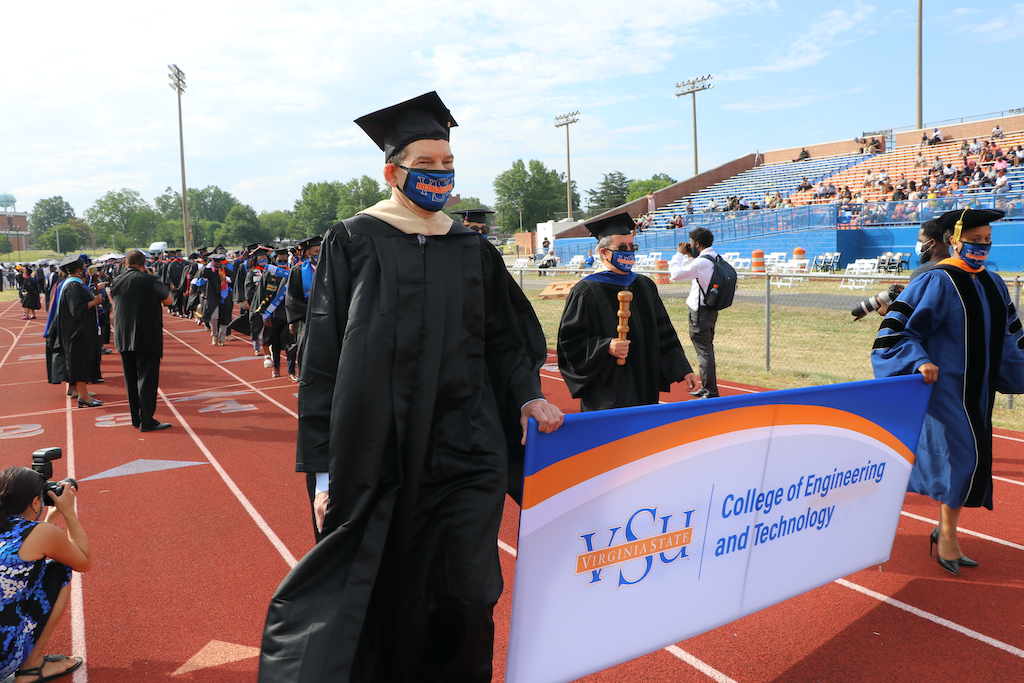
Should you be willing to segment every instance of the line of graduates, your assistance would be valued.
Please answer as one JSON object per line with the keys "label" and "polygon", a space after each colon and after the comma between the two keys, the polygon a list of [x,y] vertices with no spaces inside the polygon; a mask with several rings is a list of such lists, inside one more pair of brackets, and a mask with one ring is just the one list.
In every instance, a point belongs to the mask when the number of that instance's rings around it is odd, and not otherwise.
{"label": "line of graduates", "polygon": [[[280,377],[281,352],[285,354],[289,379],[298,383],[299,364],[298,348],[303,332],[307,301],[315,270],[321,237],[314,236],[298,243],[296,247],[275,249],[256,243],[250,244],[233,256],[220,244],[211,251],[204,247],[184,258],[180,250],[169,251],[151,264],[152,271],[171,291],[173,302],[168,308],[173,316],[195,320],[198,325],[205,325],[211,334],[211,345],[225,345],[231,331],[239,341],[248,337],[255,355],[264,355],[264,367],[271,369],[272,377]],[[237,303],[239,312],[235,317],[234,308]]]}

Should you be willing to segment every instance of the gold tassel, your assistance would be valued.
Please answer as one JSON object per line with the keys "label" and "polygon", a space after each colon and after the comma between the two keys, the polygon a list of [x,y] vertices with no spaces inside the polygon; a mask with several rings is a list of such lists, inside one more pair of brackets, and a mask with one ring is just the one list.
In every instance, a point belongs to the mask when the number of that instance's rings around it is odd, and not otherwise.
{"label": "gold tassel", "polygon": [[964,216],[969,209],[965,209],[955,224],[952,238],[951,242],[959,242],[963,226],[963,220]]}

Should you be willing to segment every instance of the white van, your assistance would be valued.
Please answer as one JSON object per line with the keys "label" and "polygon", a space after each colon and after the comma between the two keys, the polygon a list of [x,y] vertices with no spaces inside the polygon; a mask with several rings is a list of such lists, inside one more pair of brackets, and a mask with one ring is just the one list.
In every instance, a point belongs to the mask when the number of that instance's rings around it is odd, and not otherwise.
{"label": "white van", "polygon": [[149,247],[148,252],[162,252],[167,251],[168,247],[168,242],[153,242]]}

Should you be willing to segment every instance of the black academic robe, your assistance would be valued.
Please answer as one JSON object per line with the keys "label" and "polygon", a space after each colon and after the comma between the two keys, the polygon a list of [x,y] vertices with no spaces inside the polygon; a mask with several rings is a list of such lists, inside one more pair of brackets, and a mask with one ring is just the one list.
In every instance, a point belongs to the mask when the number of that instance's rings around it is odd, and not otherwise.
{"label": "black academic robe", "polygon": [[637,274],[635,280],[625,288],[632,292],[627,338],[632,343],[624,366],[608,353],[610,341],[618,338],[618,293],[624,289],[623,285],[603,283],[591,278],[584,278],[572,288],[566,302],[558,333],[557,351],[559,368],[573,397],[581,399],[581,410],[586,411],[654,404],[658,403],[659,393],[669,391],[671,383],[680,381],[692,371],[680,344],[678,337],[654,283],[647,277]]}
{"label": "black academic robe", "polygon": [[[205,296],[201,318],[204,323],[210,323],[214,310],[218,310],[219,325],[228,325],[231,321],[232,312],[234,304],[233,299],[232,282],[227,282],[228,295],[226,301],[222,296],[222,288],[221,279],[217,269],[207,266],[202,271],[199,277],[207,279],[201,289]],[[232,270],[224,269],[225,277],[230,279],[232,275]]]}
{"label": "black academic robe", "polygon": [[95,296],[79,282],[71,281],[62,289],[60,305],[53,325],[51,325],[50,334],[55,335],[53,348],[63,356],[66,365],[67,381],[73,384],[79,382],[93,382],[100,378],[100,364],[99,339],[96,312],[88,306]]}
{"label": "black academic robe", "polygon": [[515,409],[541,394],[534,352],[527,353],[511,291],[515,286],[495,248],[458,223],[446,235],[430,237],[405,234],[377,219],[362,214],[335,225],[326,233],[309,301],[306,344],[299,394],[298,471],[331,473],[331,499],[322,540],[294,568],[272,598],[263,638],[259,676],[260,682],[490,681],[493,637],[492,609],[503,588],[496,543],[508,478],[508,457],[498,403]]}

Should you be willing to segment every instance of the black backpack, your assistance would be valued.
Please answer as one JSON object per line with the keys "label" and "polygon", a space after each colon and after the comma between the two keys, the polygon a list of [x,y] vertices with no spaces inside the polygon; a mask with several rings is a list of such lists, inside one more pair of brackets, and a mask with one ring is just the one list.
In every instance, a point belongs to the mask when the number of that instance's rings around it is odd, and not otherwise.
{"label": "black backpack", "polygon": [[719,255],[713,257],[709,255],[700,256],[709,260],[714,264],[714,270],[709,283],[708,290],[703,292],[705,305],[711,309],[722,310],[730,307],[733,302],[736,288],[737,276],[736,269]]}

